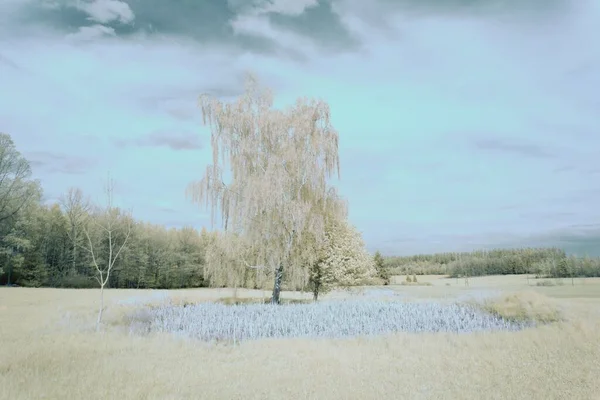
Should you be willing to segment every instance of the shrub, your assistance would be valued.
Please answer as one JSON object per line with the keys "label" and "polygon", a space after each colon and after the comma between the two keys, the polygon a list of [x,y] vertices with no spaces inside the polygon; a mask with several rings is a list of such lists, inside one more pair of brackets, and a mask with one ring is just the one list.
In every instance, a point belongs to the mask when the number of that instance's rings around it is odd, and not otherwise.
{"label": "shrub", "polygon": [[501,298],[492,300],[485,300],[482,306],[484,310],[498,317],[506,320],[518,322],[529,321],[534,321],[540,323],[545,323],[556,322],[562,320],[561,314],[556,305],[551,299],[538,293],[531,291],[517,293],[508,295]]}
{"label": "shrub", "polygon": [[208,341],[235,341],[266,338],[302,337],[324,337],[328,338],[378,335],[399,332],[468,332],[498,330],[517,330],[533,325],[525,321],[509,321],[499,316],[485,312],[473,306],[465,304],[421,303],[410,303],[390,301],[361,301],[329,301],[306,304],[294,304],[277,306],[269,304],[226,305],[211,303],[205,303],[184,307],[167,304],[157,308],[139,310],[129,317],[130,332],[137,333],[165,332]]}
{"label": "shrub", "polygon": [[99,286],[98,282],[92,277],[85,276],[81,275],[70,275],[72,276],[61,277],[55,281],[55,286],[62,288],[84,288],[82,289],[96,288]]}
{"label": "shrub", "polygon": [[431,286],[433,285],[429,282],[419,282],[406,281],[399,283],[403,286]]}
{"label": "shrub", "polygon": [[544,280],[536,282],[536,286],[545,287],[555,286],[556,284],[550,280]]}

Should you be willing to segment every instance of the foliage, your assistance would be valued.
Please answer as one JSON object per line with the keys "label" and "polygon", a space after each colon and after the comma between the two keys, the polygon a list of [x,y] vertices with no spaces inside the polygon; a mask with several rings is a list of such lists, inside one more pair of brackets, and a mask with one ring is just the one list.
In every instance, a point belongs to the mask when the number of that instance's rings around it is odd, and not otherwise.
{"label": "foliage", "polygon": [[390,281],[390,273],[388,268],[385,264],[385,259],[378,250],[374,256],[374,260],[375,268],[377,272],[377,276],[383,281],[384,285],[389,285]]}
{"label": "foliage", "polygon": [[4,133],[0,133],[0,223],[15,217],[20,210],[28,205],[30,201],[36,197],[40,192],[38,182],[30,179],[31,173],[29,162],[18,152],[10,135]]}
{"label": "foliage", "polygon": [[439,274],[454,277],[519,274],[531,274],[538,277],[557,278],[580,277],[600,277],[600,258],[567,256],[563,250],[556,248],[524,248],[520,249],[501,249],[476,251],[469,253],[443,253],[427,255],[419,255],[403,257],[385,257],[385,265],[393,275],[416,274]]}
{"label": "foliage", "polygon": [[510,294],[498,299],[487,299],[481,305],[482,309],[504,319],[514,321],[533,321],[541,323],[548,323],[561,321],[563,318],[557,306],[551,299],[532,291]]}
{"label": "foliage", "polygon": [[346,220],[331,220],[326,229],[325,240],[317,252],[319,260],[311,265],[309,283],[315,300],[318,299],[319,294],[326,293],[336,286],[349,287],[368,283],[376,274],[374,258],[366,251],[360,232]]}
{"label": "foliage", "polygon": [[[331,125],[329,106],[322,100],[298,99],[294,105],[283,110],[273,109],[273,96],[269,89],[261,87],[253,77],[248,76],[245,93],[230,105],[210,96],[201,96],[200,101],[204,123],[210,125],[213,154],[212,164],[207,167],[204,177],[188,187],[187,194],[193,202],[210,204],[213,222],[218,210],[225,230],[241,235],[246,246],[252,249],[252,264],[268,269],[274,278],[273,301],[277,304],[284,271],[287,280],[294,285],[306,286],[309,279],[306,261],[297,249],[302,249],[303,235],[310,235],[317,245],[324,240],[326,218],[334,214],[344,218],[346,213],[345,205],[339,198],[335,189],[328,184],[328,179],[339,172],[338,134]],[[222,269],[230,264],[230,256],[224,253]],[[226,183],[226,167],[230,173],[230,180]]]}
{"label": "foliage", "polygon": [[270,304],[257,304],[229,305],[210,303],[182,306],[167,303],[159,307],[142,309],[135,312],[129,318],[131,332],[141,334],[160,332],[171,333],[207,341],[239,341],[266,338],[301,337],[334,338],[338,337],[378,335],[399,332],[452,332],[456,333],[498,330],[517,330],[533,325],[528,321],[508,321],[480,310],[473,306],[460,304],[430,303],[385,302],[356,300],[354,301],[320,302],[308,304],[293,304],[277,307]]}
{"label": "foliage", "polygon": [[[256,271],[255,278],[263,283],[264,280],[265,268],[249,264],[248,260],[255,259],[253,250],[243,236],[230,232],[216,232],[210,239],[206,247],[206,259],[207,263],[206,274],[206,278],[210,280],[212,286],[223,287],[244,287],[247,283],[247,275],[251,267]],[[256,286],[263,286],[256,282]]]}

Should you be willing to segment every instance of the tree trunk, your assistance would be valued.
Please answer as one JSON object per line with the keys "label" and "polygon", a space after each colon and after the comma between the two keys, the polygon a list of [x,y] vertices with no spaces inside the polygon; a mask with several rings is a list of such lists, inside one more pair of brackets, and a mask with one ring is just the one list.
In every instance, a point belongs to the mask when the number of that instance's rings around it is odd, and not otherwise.
{"label": "tree trunk", "polygon": [[99,330],[102,319],[104,307],[104,285],[101,285],[100,292],[100,306],[98,315],[97,320],[96,328],[97,332]]}
{"label": "tree trunk", "polygon": [[76,275],[76,262],[77,244],[75,239],[73,240],[72,255],[72,259],[71,274],[72,276]]}
{"label": "tree trunk", "polygon": [[283,265],[280,265],[277,269],[275,274],[274,283],[271,302],[273,304],[280,304],[280,299],[281,285],[283,273]]}
{"label": "tree trunk", "polygon": [[319,292],[321,284],[321,277],[320,270],[318,270],[313,282],[313,300],[316,302],[318,299]]}

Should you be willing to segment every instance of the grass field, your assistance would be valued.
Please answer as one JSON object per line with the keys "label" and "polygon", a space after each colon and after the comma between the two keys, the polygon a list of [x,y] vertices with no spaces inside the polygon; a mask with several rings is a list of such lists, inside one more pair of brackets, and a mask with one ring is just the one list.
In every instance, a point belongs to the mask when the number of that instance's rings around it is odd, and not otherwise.
{"label": "grass field", "polygon": [[[204,343],[167,334],[131,335],[122,326],[124,316],[147,303],[159,304],[169,298],[172,302],[191,303],[232,298],[233,289],[205,289],[174,291],[108,290],[104,329],[100,333],[93,330],[99,291],[83,290],[0,288],[0,399],[383,399],[600,399],[600,279],[577,279],[552,286],[537,286],[535,280],[520,276],[470,278],[468,287],[465,281],[434,276],[418,276],[419,281],[427,285],[372,287],[331,293],[322,299],[347,299],[450,302],[458,300],[483,304],[491,310],[509,316],[517,310],[527,309],[529,315],[539,316],[549,311],[559,313],[563,321],[516,332],[453,334],[449,333],[423,334],[398,333],[372,338],[318,339],[272,339],[242,342],[236,346]],[[241,298],[269,296],[266,292],[239,289],[234,295]],[[284,292],[283,297],[289,299],[311,299],[309,294]]]}

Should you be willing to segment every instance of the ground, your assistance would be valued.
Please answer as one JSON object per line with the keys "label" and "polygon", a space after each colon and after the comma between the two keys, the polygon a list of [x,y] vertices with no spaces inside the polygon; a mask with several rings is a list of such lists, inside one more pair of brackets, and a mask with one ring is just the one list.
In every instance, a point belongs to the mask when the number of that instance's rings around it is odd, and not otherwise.
{"label": "ground", "polygon": [[[371,399],[394,398],[419,399],[600,399],[600,279],[565,280],[561,286],[535,286],[538,281],[522,276],[470,278],[468,288],[463,279],[448,279],[438,276],[420,277],[418,281],[431,286],[391,286],[333,293],[323,298],[382,297],[404,301],[474,301],[514,293],[535,299],[534,306],[556,307],[564,317],[564,321],[524,331],[468,334],[395,334],[387,337],[340,339],[294,339],[251,341],[236,345],[209,345],[166,335],[133,336],[119,328],[126,312],[146,302],[161,302],[167,297],[186,302],[212,301],[220,297],[233,297],[234,289],[204,289],[173,291],[107,290],[106,326],[102,332],[94,332],[94,321],[99,292],[95,290],[0,288],[0,399],[271,399]],[[236,290],[238,297],[268,297],[268,292]],[[309,294],[283,292],[283,298],[310,298]]]}

